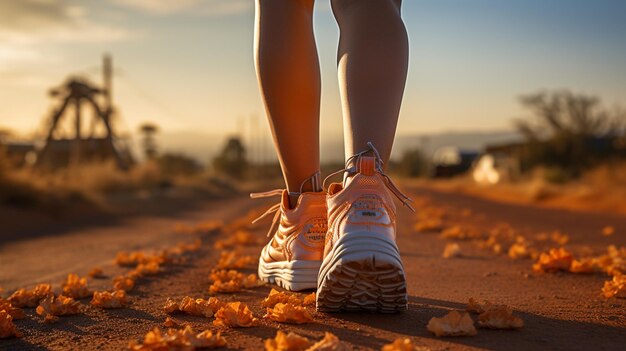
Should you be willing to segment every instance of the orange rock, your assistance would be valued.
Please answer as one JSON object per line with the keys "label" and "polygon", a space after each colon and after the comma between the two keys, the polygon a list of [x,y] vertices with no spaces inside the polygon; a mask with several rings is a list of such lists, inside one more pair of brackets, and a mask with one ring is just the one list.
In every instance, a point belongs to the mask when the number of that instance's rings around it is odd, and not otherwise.
{"label": "orange rock", "polygon": [[458,243],[447,243],[442,254],[443,259],[444,258],[448,258],[459,257],[461,256],[461,251],[460,247]]}
{"label": "orange rock", "polygon": [[14,337],[21,337],[21,333],[17,329],[13,322],[13,318],[11,314],[4,310],[0,310],[0,339]]}
{"label": "orange rock", "polygon": [[501,305],[494,308],[487,310],[479,315],[479,319],[478,323],[480,327],[495,329],[517,329],[522,328],[524,324],[522,320],[518,317],[512,315],[511,309],[504,305]]}
{"label": "orange rock", "polygon": [[164,333],[157,327],[147,333],[144,338],[143,343],[131,342],[128,349],[135,351],[153,351],[176,350],[190,350],[216,348],[226,346],[226,340],[221,336],[219,332],[215,334],[207,329],[200,333],[196,333],[190,326],[186,326],[183,330],[169,329]]}
{"label": "orange rock", "polygon": [[98,267],[94,267],[88,274],[91,278],[100,278],[104,277],[102,269]]}
{"label": "orange rock", "polygon": [[44,317],[44,323],[50,323],[58,321],[58,316],[82,313],[84,310],[83,306],[72,298],[61,295],[57,296],[50,294],[40,302],[36,309],[36,313]]}
{"label": "orange rock", "polygon": [[469,314],[465,312],[452,311],[440,318],[435,317],[431,318],[427,325],[427,330],[439,337],[444,336],[472,336],[477,334],[477,332],[474,323]]}
{"label": "orange rock", "polygon": [[614,234],[615,232],[615,230],[613,226],[605,226],[602,230],[602,234],[605,236],[610,236]]}
{"label": "orange rock", "polygon": [[99,291],[94,292],[92,302],[91,300],[91,305],[107,309],[117,308],[121,308],[126,306],[128,302],[126,292],[123,290],[117,290],[113,292],[105,292],[107,291],[97,292]]}
{"label": "orange rock", "polygon": [[616,297],[617,298],[626,298],[626,275],[620,275],[622,274],[613,276],[612,280],[605,282],[602,290],[603,294],[606,298]]}
{"label": "orange rock", "polygon": [[215,319],[212,324],[219,327],[251,327],[257,324],[258,319],[254,317],[248,306],[240,302],[231,302],[226,304],[217,311],[215,315]]}
{"label": "orange rock", "polygon": [[573,260],[573,256],[570,252],[563,248],[554,249],[550,249],[548,253],[543,253],[539,256],[539,260],[533,265],[533,270],[537,272],[548,272],[565,271],[569,271],[571,265]]}
{"label": "orange rock", "polygon": [[179,303],[169,298],[167,300],[163,308],[166,313],[171,313],[180,312],[192,315],[208,317],[212,317],[217,310],[225,304],[214,297],[211,297],[207,300],[200,298],[195,299],[188,296],[185,296]]}
{"label": "orange rock", "polygon": [[310,347],[307,351],[326,351],[330,350],[335,351],[350,351],[351,349],[349,346],[339,340],[339,338],[333,334],[329,332],[325,332],[324,338]]}
{"label": "orange rock", "polygon": [[37,306],[40,300],[51,294],[52,289],[50,284],[40,284],[29,290],[28,289],[22,288],[14,292],[8,299],[12,304],[13,306],[20,307],[33,307]]}
{"label": "orange rock", "polygon": [[92,296],[93,293],[88,289],[88,283],[86,278],[81,278],[76,274],[70,273],[62,285],[63,291],[63,295],[70,297],[79,299],[87,297]]}
{"label": "orange rock", "polygon": [[308,349],[313,343],[307,338],[291,332],[287,334],[279,330],[276,335],[274,339],[266,339],[264,343],[266,351],[304,351]]}
{"label": "orange rock", "polygon": [[313,322],[313,318],[306,308],[304,306],[298,305],[291,303],[277,303],[271,308],[267,308],[264,318],[278,322],[283,323],[291,323],[300,324]]}
{"label": "orange rock", "polygon": [[302,305],[302,300],[292,293],[286,292],[280,292],[276,289],[272,288],[268,296],[262,301],[261,306],[266,307],[272,308],[278,303],[291,303],[297,305]]}
{"label": "orange rock", "polygon": [[135,282],[134,278],[133,278],[129,276],[116,276],[113,280],[113,285],[116,291],[117,290],[123,290],[127,292],[133,289]]}
{"label": "orange rock", "polygon": [[14,306],[11,302],[0,297],[0,311],[4,310],[5,311],[15,320],[25,318],[26,316],[23,310],[19,308]]}
{"label": "orange rock", "polygon": [[303,305],[306,306],[315,306],[316,304],[316,294],[317,293],[313,292],[304,297],[303,300]]}
{"label": "orange rock", "polygon": [[380,351],[429,351],[430,349],[426,347],[419,347],[414,344],[409,338],[396,338],[392,343],[384,345]]}
{"label": "orange rock", "polygon": [[256,259],[251,256],[243,256],[234,251],[222,251],[219,258],[216,268],[221,269],[240,269],[245,268],[256,262]]}
{"label": "orange rock", "polygon": [[246,275],[235,270],[213,270],[209,278],[214,282],[209,288],[209,293],[230,293],[237,292],[243,289],[259,287],[265,284],[262,281],[258,280],[258,276],[255,274]]}

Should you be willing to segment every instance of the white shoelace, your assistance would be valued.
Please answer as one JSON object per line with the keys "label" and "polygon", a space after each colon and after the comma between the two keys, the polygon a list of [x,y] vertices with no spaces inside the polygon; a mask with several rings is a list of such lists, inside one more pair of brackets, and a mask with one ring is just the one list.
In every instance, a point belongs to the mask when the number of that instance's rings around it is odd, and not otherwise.
{"label": "white shoelace", "polygon": [[[279,222],[281,211],[280,212],[282,200],[281,198],[278,203],[272,206],[261,215],[251,222],[254,224],[271,214],[274,213],[272,223],[268,232],[267,237],[271,237],[275,233],[274,229]],[[304,186],[307,182],[311,182],[313,190],[317,190],[320,189],[320,172],[318,171],[310,177],[306,179],[302,182],[300,186],[300,190],[299,194],[302,194]],[[259,198],[263,198],[275,196],[281,196],[285,189],[274,189],[269,191],[256,193],[251,193],[249,198],[255,199]],[[289,194],[292,195],[291,191]]]}
{"label": "white shoelace", "polygon": [[[274,229],[278,223],[281,214],[280,210],[282,201],[278,201],[280,202],[272,206],[261,215],[251,222],[254,224],[271,214],[274,213],[274,216],[269,230],[266,237],[271,237]],[[255,193],[250,193],[250,198],[254,199],[261,198],[276,196],[281,196],[284,190],[285,189],[276,189],[265,192]]]}
{"label": "white shoelace", "polygon": [[[411,204],[413,200],[400,191],[387,174],[383,173],[383,162],[378,151],[371,142],[367,142],[368,149],[361,151],[350,157],[346,160],[346,167],[330,174],[325,178],[322,184],[323,188],[327,190],[326,183],[328,179],[338,174],[346,172],[349,174],[355,174],[357,171],[357,166],[361,157],[363,157],[366,153],[371,152],[375,155],[375,163],[377,172],[381,174],[384,180],[386,186],[402,203],[406,207],[413,212],[416,212],[414,208]],[[351,161],[354,161],[354,166],[350,166]]]}
{"label": "white shoelace", "polygon": [[[367,142],[368,149],[361,151],[347,159],[345,168],[329,174],[323,181],[321,185],[323,190],[327,190],[326,183],[328,179],[338,174],[346,172],[349,174],[355,174],[357,171],[356,164],[357,166],[360,158],[369,152],[373,153],[375,157],[376,169],[379,174],[383,177],[385,185],[401,202],[406,207],[413,212],[416,212],[412,204],[413,200],[399,190],[397,186],[392,181],[388,175],[383,172],[383,162],[378,151],[371,142]],[[254,224],[271,214],[274,213],[272,223],[268,232],[267,237],[271,237],[274,233],[274,228],[278,225],[281,213],[281,201],[272,206],[261,215],[251,222]],[[250,194],[250,198],[255,199],[282,195],[284,189],[276,189],[268,191]],[[300,186],[300,195],[303,191],[303,187],[306,182],[310,181],[314,189],[318,186],[315,185],[319,183],[320,173],[316,172],[314,175],[304,181]],[[349,165],[354,161],[354,166]]]}

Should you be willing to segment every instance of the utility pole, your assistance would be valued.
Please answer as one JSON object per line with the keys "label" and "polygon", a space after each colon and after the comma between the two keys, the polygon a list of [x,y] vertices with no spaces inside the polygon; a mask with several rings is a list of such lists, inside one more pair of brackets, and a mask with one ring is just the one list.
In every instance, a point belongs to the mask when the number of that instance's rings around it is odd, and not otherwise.
{"label": "utility pole", "polygon": [[103,76],[104,98],[104,109],[109,115],[112,108],[112,63],[112,58],[110,54],[106,53],[103,57]]}
{"label": "utility pole", "polygon": [[[103,114],[104,118],[107,124],[111,125],[111,117],[113,112],[112,95],[112,77],[113,73],[112,62],[112,56],[106,52],[103,56],[103,97],[104,95]],[[108,137],[112,139],[112,135],[109,134]]]}
{"label": "utility pole", "polygon": [[81,121],[81,98],[79,97],[74,100],[75,116],[75,137],[69,163],[73,166],[77,166],[81,163],[83,142],[82,144],[81,130],[82,126]]}

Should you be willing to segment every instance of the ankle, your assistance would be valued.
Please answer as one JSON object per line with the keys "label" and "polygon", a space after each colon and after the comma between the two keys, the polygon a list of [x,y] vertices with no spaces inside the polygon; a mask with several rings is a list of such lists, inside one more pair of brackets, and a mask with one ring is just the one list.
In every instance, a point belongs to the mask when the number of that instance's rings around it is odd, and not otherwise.
{"label": "ankle", "polygon": [[344,188],[348,186],[356,174],[355,173],[345,172],[344,173],[343,182],[343,186]]}
{"label": "ankle", "polygon": [[299,199],[301,195],[301,193],[297,192],[289,192],[288,195],[289,209],[294,209],[297,205]]}
{"label": "ankle", "polygon": [[300,182],[297,187],[293,187],[287,184],[290,209],[296,208],[299,198],[303,193],[316,192],[322,192],[323,188],[321,182],[321,178],[320,171],[314,172],[314,174]]}

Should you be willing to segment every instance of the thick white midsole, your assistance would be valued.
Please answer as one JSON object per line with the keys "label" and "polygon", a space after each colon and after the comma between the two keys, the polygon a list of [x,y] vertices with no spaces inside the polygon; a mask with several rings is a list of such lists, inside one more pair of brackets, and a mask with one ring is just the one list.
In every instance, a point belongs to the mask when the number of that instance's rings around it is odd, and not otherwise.
{"label": "thick white midsole", "polygon": [[301,260],[274,262],[267,263],[260,258],[259,263],[258,274],[260,279],[266,282],[275,283],[286,289],[296,291],[317,288],[317,279],[321,263],[321,261]]}
{"label": "thick white midsole", "polygon": [[403,271],[403,265],[400,258],[400,254],[396,244],[390,239],[375,233],[367,232],[354,232],[344,234],[337,242],[322,262],[319,272],[319,282],[326,275],[330,268],[340,261],[360,261],[369,258],[373,256],[384,262],[394,265]]}

